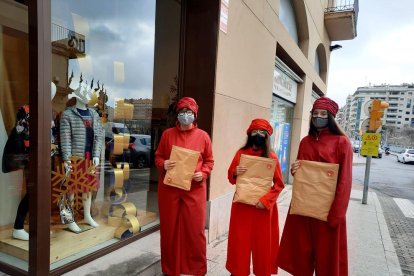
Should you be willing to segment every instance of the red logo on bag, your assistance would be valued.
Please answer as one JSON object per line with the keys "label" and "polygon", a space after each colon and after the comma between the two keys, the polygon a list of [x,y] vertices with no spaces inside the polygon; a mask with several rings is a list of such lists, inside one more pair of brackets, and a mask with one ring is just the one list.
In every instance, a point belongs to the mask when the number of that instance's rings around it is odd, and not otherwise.
{"label": "red logo on bag", "polygon": [[270,165],[269,163],[267,166],[268,169],[271,169],[272,167],[271,163]]}
{"label": "red logo on bag", "polygon": [[328,177],[332,177],[334,175],[334,171],[330,170],[328,170],[327,173]]}

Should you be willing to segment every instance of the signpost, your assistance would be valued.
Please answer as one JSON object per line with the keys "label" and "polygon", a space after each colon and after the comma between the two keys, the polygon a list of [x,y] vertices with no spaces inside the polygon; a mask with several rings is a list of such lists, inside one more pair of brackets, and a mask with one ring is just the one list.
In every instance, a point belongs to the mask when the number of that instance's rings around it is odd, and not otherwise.
{"label": "signpost", "polygon": [[367,160],[366,161],[366,166],[364,182],[363,195],[362,202],[363,204],[367,204],[367,200],[370,169],[371,164],[372,156],[378,156],[378,149],[381,138],[381,134],[377,133],[363,133],[362,142],[361,148],[360,149],[361,155],[366,156]]}
{"label": "signpost", "polygon": [[[361,155],[366,156],[366,168],[365,173],[363,193],[362,204],[367,204],[367,199],[369,182],[369,178],[371,162],[372,156],[378,156],[378,150],[381,138],[381,134],[376,133],[382,125],[382,117],[385,109],[390,105],[386,102],[378,100],[371,100],[365,105],[364,110],[369,117],[365,122],[369,120],[369,124],[365,123],[364,125],[365,131],[362,138],[362,144],[360,149]],[[368,130],[366,130],[367,124],[368,126]]]}

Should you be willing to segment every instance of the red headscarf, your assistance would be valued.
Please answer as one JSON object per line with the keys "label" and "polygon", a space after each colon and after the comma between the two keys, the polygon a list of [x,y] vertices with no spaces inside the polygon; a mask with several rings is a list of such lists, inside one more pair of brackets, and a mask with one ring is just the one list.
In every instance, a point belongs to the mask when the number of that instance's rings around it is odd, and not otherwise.
{"label": "red headscarf", "polygon": [[335,117],[338,111],[338,104],[334,101],[329,98],[324,96],[316,100],[313,105],[312,111],[315,109],[321,109],[326,110]]}
{"label": "red headscarf", "polygon": [[176,106],[176,109],[177,111],[184,108],[187,108],[193,111],[196,117],[197,117],[198,109],[199,108],[196,102],[193,98],[189,97],[182,97],[178,102]]}
{"label": "red headscarf", "polygon": [[251,133],[252,130],[266,130],[270,136],[273,132],[273,129],[267,120],[258,118],[253,120],[252,121],[248,129],[247,130],[247,134]]}

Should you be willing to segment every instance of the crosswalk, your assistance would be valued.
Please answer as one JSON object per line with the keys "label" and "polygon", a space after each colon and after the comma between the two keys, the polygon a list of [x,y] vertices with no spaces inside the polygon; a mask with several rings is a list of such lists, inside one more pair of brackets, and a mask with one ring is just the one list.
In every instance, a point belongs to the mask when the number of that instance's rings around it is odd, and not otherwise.
{"label": "crosswalk", "polygon": [[411,201],[407,199],[397,198],[393,198],[393,199],[404,215],[405,217],[414,219],[414,205]]}
{"label": "crosswalk", "polygon": [[[413,201],[407,199],[399,198],[393,198],[394,201],[401,211],[406,218],[410,218],[414,219],[414,205]],[[363,194],[363,192],[359,190],[352,190],[351,193],[351,199],[356,200],[362,200]]]}

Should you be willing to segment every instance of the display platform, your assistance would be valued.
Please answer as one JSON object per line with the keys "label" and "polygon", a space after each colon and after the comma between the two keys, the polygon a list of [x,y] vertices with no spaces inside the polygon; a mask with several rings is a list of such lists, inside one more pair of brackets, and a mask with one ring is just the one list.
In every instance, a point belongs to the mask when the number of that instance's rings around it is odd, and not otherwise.
{"label": "display platform", "polygon": [[[76,233],[66,230],[67,226],[58,224],[51,226],[51,242],[50,263],[54,263],[63,259],[110,240],[115,239],[115,232],[117,227],[107,225],[106,220],[104,219],[97,219],[98,227]],[[28,261],[29,255],[28,249],[29,245],[28,241],[23,241],[12,238],[12,225],[9,227],[1,227],[0,232],[0,252]],[[137,209],[137,217],[141,227],[155,221],[157,216],[156,213]],[[84,224],[81,222],[79,224],[80,228],[88,228],[88,225]],[[28,232],[28,226],[24,227]]]}

